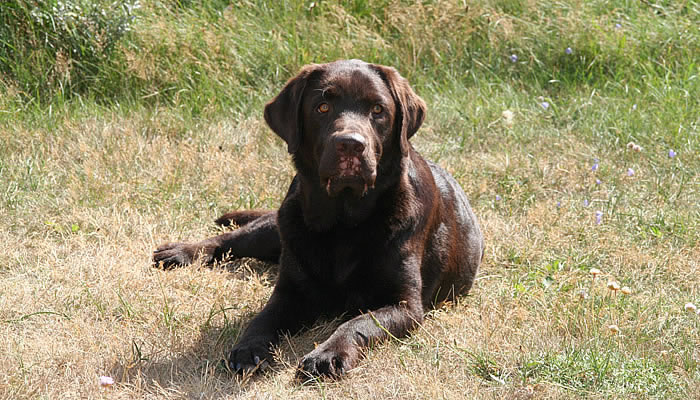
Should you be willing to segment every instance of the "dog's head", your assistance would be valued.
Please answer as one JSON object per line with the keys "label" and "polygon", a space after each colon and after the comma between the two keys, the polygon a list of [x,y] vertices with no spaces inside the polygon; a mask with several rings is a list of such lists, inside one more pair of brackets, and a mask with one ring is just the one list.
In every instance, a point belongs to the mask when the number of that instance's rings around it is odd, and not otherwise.
{"label": "dog's head", "polygon": [[417,130],[423,122],[426,108],[422,99],[415,94],[405,79],[393,68],[367,63],[357,60],[343,60],[327,64],[305,66],[297,76],[289,80],[279,95],[266,105],[264,116],[271,129],[285,141],[298,169],[307,176],[317,176],[320,184],[331,197],[347,194],[360,198],[375,185],[380,164],[387,154],[406,158],[410,148],[408,140]]}

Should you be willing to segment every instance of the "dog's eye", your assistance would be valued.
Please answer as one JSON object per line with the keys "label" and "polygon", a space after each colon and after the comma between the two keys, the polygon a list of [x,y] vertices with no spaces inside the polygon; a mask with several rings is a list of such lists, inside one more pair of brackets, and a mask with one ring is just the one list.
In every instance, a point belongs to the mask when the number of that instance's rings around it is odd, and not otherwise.
{"label": "dog's eye", "polygon": [[381,114],[383,111],[384,110],[382,106],[378,104],[372,107],[372,113],[377,114]]}
{"label": "dog's eye", "polygon": [[330,108],[329,104],[325,103],[321,103],[317,108],[317,111],[321,113],[327,113],[330,109]]}

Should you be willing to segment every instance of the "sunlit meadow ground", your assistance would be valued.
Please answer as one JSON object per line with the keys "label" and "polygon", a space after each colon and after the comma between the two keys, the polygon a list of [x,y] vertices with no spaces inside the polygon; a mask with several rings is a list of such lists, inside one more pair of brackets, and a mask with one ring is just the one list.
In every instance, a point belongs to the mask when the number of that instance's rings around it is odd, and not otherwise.
{"label": "sunlit meadow ground", "polygon": [[[379,399],[390,398],[700,398],[700,317],[687,302],[700,306],[700,184],[698,2],[571,2],[485,1],[457,2],[345,1],[345,8],[330,4],[243,2],[233,8],[222,2],[204,7],[193,1],[169,7],[145,0],[112,68],[75,94],[61,92],[61,76],[46,86],[53,95],[31,95],[8,74],[0,82],[0,398],[87,398],[339,398]],[[197,265],[165,272],[151,267],[150,252],[163,241],[197,239],[218,233],[211,221],[226,210],[278,206],[293,174],[284,145],[263,125],[261,107],[302,64],[354,56],[398,67],[429,105],[428,118],[412,143],[423,155],[450,170],[467,192],[484,230],[487,248],[482,270],[470,294],[433,312],[411,336],[371,348],[362,363],[342,380],[301,386],[292,381],[296,361],[331,333],[337,321],[322,322],[304,334],[282,340],[276,364],[265,375],[240,379],[219,366],[244,325],[264,304],[275,280],[276,266],[245,259],[210,268]],[[100,387],[100,376],[113,378],[113,384]]]}

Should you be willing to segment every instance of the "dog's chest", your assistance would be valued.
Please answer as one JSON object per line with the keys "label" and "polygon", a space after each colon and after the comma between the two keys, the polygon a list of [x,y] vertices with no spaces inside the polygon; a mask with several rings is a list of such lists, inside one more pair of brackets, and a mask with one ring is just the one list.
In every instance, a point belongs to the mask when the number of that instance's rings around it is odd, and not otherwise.
{"label": "dog's chest", "polygon": [[359,289],[367,286],[366,281],[370,277],[377,274],[377,263],[381,253],[378,249],[383,245],[370,235],[372,234],[366,232],[362,234],[351,231],[336,231],[316,234],[311,248],[307,247],[304,255],[300,254],[299,261],[303,265],[312,279],[325,287],[344,291],[353,290],[357,285]]}
{"label": "dog's chest", "polygon": [[393,293],[391,280],[386,279],[382,258],[374,248],[359,240],[353,245],[339,245],[327,247],[326,260],[319,266],[321,279],[320,283],[325,288],[330,307],[337,307],[341,311],[353,312],[370,309],[386,302],[385,298],[389,293]]}
{"label": "dog's chest", "polygon": [[329,279],[330,278],[334,286],[346,286],[350,277],[362,267],[363,263],[367,269],[367,260],[365,260],[359,255],[359,249],[351,243],[341,243],[339,246],[336,242],[336,246],[332,250],[332,254],[329,254],[329,258],[333,258],[330,264],[331,268]]}

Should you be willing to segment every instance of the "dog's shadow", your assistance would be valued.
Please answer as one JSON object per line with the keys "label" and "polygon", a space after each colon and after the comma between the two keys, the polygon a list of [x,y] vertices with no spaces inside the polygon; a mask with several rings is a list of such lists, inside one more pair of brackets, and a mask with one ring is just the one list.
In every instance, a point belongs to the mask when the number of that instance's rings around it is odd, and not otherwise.
{"label": "dog's shadow", "polygon": [[[242,394],[248,391],[258,381],[268,379],[286,379],[289,386],[303,384],[293,379],[296,366],[303,356],[331,335],[342,321],[338,319],[321,321],[293,336],[283,336],[274,352],[274,361],[262,371],[243,375],[232,372],[225,361],[231,348],[250,320],[259,310],[251,310],[243,315],[230,309],[223,308],[210,314],[206,321],[199,326],[199,334],[194,342],[182,343],[174,334],[171,344],[154,344],[143,338],[132,340],[131,349],[123,349],[126,356],[112,365],[109,371],[118,383],[131,388],[141,394],[177,394],[187,398],[210,398]],[[278,266],[258,261],[238,260],[224,263],[215,268],[225,267],[234,276],[251,273],[276,277]]]}

